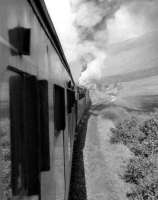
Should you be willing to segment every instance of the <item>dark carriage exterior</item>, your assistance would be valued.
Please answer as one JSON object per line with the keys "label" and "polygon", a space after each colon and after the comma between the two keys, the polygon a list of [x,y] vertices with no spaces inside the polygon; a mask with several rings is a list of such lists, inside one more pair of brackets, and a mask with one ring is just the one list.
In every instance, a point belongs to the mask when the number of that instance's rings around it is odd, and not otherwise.
{"label": "dark carriage exterior", "polygon": [[44,200],[57,199],[68,199],[72,157],[74,137],[77,124],[83,113],[88,101],[82,99],[79,104],[78,91],[74,81],[68,64],[58,37],[43,0],[2,0],[0,3],[0,56],[1,60],[0,65],[0,199],[4,200],[15,199],[22,199],[31,200],[40,199]]}

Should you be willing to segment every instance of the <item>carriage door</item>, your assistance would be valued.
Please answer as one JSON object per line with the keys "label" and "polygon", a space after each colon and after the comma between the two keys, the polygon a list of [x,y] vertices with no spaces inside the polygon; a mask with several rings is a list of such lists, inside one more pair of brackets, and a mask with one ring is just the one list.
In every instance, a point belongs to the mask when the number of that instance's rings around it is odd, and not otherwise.
{"label": "carriage door", "polygon": [[10,95],[10,118],[11,126],[10,124],[11,130],[11,158],[12,172],[11,179],[12,191],[13,195],[21,198],[31,199],[28,197],[35,197],[32,199],[39,199],[40,195],[40,179],[39,174],[40,170],[39,159],[39,105],[38,98],[37,81],[35,77],[27,75],[22,73],[23,74],[18,74],[11,77],[9,81]]}

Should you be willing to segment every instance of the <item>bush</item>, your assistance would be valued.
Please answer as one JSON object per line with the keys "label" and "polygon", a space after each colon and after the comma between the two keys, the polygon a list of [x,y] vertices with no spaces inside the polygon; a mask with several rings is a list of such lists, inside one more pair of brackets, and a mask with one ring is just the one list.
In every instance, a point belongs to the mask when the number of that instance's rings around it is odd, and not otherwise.
{"label": "bush", "polygon": [[130,160],[122,177],[127,183],[131,183],[132,187],[132,191],[126,195],[128,198],[134,200],[154,200],[158,199],[158,118],[153,115],[152,114],[151,118],[143,121],[138,120],[136,117],[131,117],[131,120],[126,120],[117,125],[115,129],[112,129],[112,133],[111,143],[121,143],[127,146],[134,155],[134,157]]}

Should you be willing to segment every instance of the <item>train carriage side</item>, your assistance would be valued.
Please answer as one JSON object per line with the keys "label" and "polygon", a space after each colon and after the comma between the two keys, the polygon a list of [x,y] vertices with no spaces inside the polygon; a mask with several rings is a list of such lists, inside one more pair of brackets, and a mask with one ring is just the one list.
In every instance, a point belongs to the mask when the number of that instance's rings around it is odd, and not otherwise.
{"label": "train carriage side", "polygon": [[[13,199],[38,200],[46,200],[55,199],[66,200],[68,196],[71,166],[71,161],[73,145],[73,136],[75,131],[76,121],[76,112],[73,100],[75,96],[73,79],[61,46],[48,14],[43,0],[1,0],[0,3],[0,94],[0,199],[5,200]],[[73,88],[68,88],[69,81],[73,84]]]}

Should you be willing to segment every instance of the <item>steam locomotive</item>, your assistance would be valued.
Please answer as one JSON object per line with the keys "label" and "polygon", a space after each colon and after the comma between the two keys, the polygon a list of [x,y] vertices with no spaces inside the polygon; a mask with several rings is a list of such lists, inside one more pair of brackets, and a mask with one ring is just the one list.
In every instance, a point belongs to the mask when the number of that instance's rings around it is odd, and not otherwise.
{"label": "steam locomotive", "polygon": [[73,149],[73,145],[76,128],[89,102],[88,92],[85,89],[77,87],[75,83],[58,37],[43,0],[1,0],[0,3],[0,63],[0,200],[16,199],[35,200],[44,200],[57,199],[64,200],[68,199],[71,171],[71,166]]}

